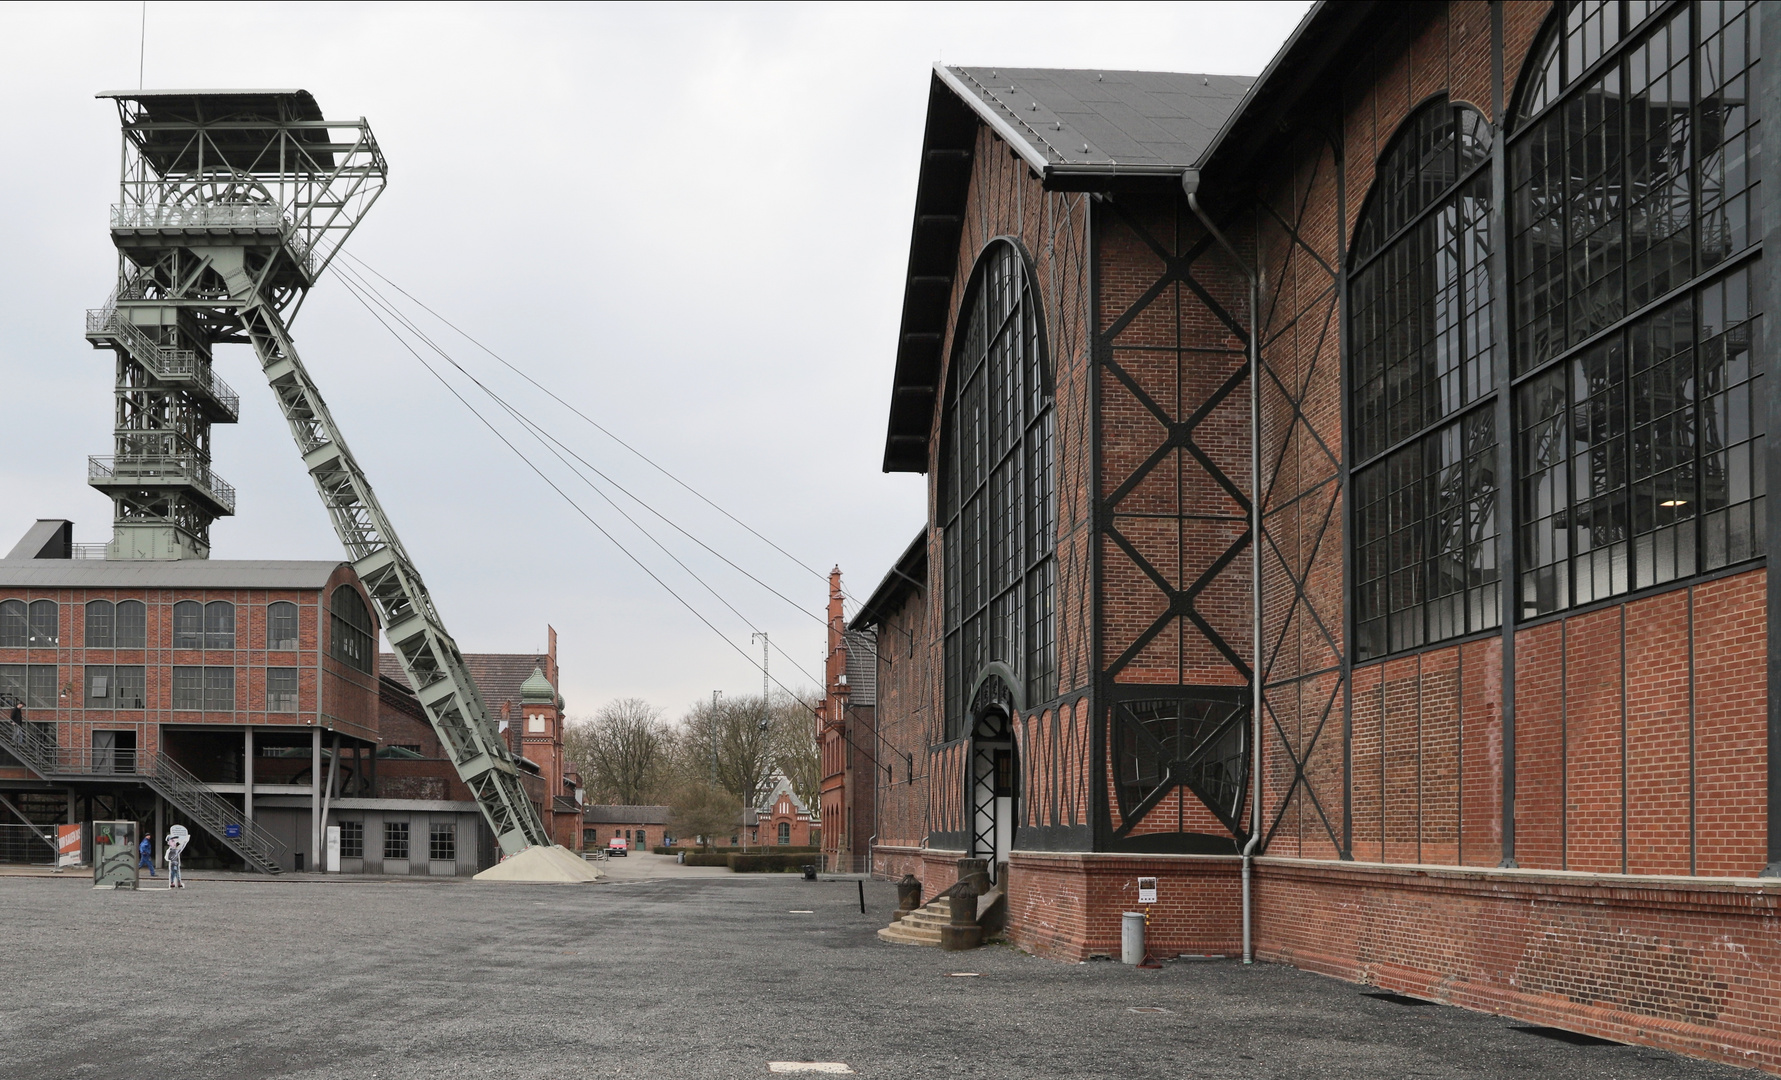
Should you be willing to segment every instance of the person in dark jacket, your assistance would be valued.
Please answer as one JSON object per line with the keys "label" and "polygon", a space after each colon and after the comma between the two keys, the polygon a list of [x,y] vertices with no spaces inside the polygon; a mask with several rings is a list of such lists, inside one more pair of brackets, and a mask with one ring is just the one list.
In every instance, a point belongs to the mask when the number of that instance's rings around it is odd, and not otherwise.
{"label": "person in dark jacket", "polygon": [[139,868],[148,868],[151,878],[156,877],[153,861],[153,843],[149,836],[145,835],[139,845]]}

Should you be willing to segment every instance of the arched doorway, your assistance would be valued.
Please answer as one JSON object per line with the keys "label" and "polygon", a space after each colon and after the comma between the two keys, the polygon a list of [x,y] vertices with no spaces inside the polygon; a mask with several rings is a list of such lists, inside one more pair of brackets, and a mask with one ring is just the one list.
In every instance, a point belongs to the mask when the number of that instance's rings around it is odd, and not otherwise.
{"label": "arched doorway", "polygon": [[1016,838],[1020,775],[1012,722],[1012,696],[1001,678],[993,675],[986,679],[973,700],[970,765],[967,781],[970,812],[970,857],[985,859],[992,882],[1001,883],[1003,865],[1007,862]]}

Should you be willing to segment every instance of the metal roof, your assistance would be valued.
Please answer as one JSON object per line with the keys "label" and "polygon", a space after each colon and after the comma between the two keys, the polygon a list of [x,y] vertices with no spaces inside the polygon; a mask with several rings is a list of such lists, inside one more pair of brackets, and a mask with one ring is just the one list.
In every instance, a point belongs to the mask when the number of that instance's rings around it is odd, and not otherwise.
{"label": "metal roof", "polygon": [[939,396],[942,361],[978,133],[986,125],[1009,146],[1048,190],[1173,189],[1183,171],[1196,164],[1255,80],[1247,76],[1067,69],[952,67],[933,66],[883,462],[884,471],[926,472],[928,440]]}
{"label": "metal roof", "polygon": [[[247,174],[266,175],[334,168],[333,148],[319,105],[308,90],[297,89],[102,91],[96,97],[135,104],[136,111],[125,109],[125,135],[136,143],[144,159],[162,176],[194,172],[201,158],[209,169],[222,165]],[[307,161],[268,151],[281,134],[304,147]],[[193,136],[198,129],[204,132],[202,152]]]}
{"label": "metal roof", "polygon": [[295,561],[190,559],[171,561],[124,561],[73,559],[0,559],[0,588],[40,589],[59,588],[196,588],[320,589],[343,563],[339,561]]}
{"label": "metal roof", "polygon": [[1162,175],[1172,179],[1197,161],[1256,79],[1248,76],[1080,69],[957,67],[935,65],[936,75],[1012,147],[1044,181],[1053,182],[1073,175],[1100,179],[1125,175]]}
{"label": "metal roof", "polygon": [[924,589],[927,570],[927,532],[925,524],[848,624],[851,629],[859,629],[880,624],[902,606],[906,598],[914,591]]}

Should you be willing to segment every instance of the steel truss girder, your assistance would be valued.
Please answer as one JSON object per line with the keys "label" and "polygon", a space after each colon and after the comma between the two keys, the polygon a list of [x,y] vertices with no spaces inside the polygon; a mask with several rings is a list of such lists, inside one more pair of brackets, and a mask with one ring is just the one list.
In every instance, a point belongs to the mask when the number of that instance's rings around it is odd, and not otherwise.
{"label": "steel truss girder", "polygon": [[329,516],[382,620],[385,633],[455,768],[474,796],[505,854],[551,842],[540,816],[524,792],[512,753],[489,721],[487,709],[420,576],[296,352],[274,300],[253,289],[241,297],[240,322],[256,354]]}

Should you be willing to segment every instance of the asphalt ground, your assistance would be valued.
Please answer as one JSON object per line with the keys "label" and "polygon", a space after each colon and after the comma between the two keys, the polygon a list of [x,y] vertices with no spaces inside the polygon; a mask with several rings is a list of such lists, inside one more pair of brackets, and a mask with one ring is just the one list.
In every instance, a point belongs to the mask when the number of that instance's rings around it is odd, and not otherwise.
{"label": "asphalt ground", "polygon": [[1754,1075],[1643,1048],[1573,1041],[1522,1023],[1436,1005],[1401,1003],[1353,985],[1275,965],[1177,961],[1147,972],[1108,962],[1062,964],[998,945],[964,953],[882,944],[873,936],[896,904],[892,885],[868,881],[862,915],[855,881],[805,882],[793,875],[697,876],[642,858],[599,883],[577,886],[486,884],[457,880],[208,878],[180,891],[97,892],[82,877],[0,877],[0,1076],[10,1080],[180,1078],[362,1078],[763,1077],[770,1061],[840,1061],[863,1075],[908,1077],[1591,1078],[1686,1080]]}

